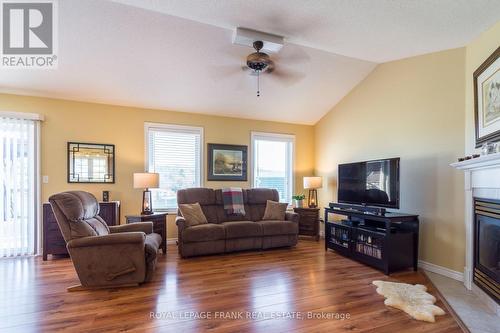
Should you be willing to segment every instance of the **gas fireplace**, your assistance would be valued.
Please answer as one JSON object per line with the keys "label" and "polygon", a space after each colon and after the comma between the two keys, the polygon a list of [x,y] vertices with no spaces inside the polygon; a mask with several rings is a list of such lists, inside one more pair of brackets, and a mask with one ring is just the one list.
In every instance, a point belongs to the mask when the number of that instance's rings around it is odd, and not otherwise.
{"label": "gas fireplace", "polygon": [[499,305],[500,301],[500,200],[495,200],[475,198],[474,201],[475,214],[474,233],[473,281],[478,286],[495,300]]}

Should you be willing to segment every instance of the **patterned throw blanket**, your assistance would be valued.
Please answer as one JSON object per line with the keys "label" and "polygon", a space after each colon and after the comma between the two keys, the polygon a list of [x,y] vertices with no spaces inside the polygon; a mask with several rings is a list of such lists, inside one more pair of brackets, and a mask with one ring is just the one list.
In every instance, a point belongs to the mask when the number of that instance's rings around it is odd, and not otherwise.
{"label": "patterned throw blanket", "polygon": [[241,188],[230,187],[232,188],[223,188],[222,193],[224,209],[228,215],[245,215],[243,200],[243,193]]}

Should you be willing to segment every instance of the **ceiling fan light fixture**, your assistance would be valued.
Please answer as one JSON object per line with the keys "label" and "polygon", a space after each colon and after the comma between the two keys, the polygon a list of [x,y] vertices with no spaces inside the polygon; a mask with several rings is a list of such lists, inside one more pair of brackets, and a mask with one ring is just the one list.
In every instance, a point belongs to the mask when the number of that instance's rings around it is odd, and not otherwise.
{"label": "ceiling fan light fixture", "polygon": [[263,42],[261,41],[256,41],[253,43],[253,47],[257,51],[247,56],[247,60],[246,62],[248,67],[253,70],[256,71],[262,71],[266,69],[272,62],[268,54],[265,53],[260,51],[261,50],[263,46]]}
{"label": "ceiling fan light fixture", "polygon": [[256,51],[247,57],[247,66],[255,72],[257,76],[257,97],[260,97],[260,74],[268,68],[272,67],[273,63],[268,54],[260,51],[263,46],[263,41],[254,41],[253,46]]}

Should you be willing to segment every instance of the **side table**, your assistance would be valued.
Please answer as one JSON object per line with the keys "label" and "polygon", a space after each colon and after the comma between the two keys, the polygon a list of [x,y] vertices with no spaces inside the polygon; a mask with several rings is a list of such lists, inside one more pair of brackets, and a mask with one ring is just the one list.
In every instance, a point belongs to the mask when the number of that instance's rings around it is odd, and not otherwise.
{"label": "side table", "polygon": [[299,214],[299,235],[302,235],[315,237],[316,241],[319,241],[319,208],[294,208],[295,213]]}
{"label": "side table", "polygon": [[167,241],[167,229],[166,225],[167,217],[168,213],[156,213],[149,215],[126,215],[126,224],[138,222],[153,222],[153,232],[159,234],[162,238],[162,242],[160,246],[162,250],[163,254],[166,254],[167,246],[166,247]]}

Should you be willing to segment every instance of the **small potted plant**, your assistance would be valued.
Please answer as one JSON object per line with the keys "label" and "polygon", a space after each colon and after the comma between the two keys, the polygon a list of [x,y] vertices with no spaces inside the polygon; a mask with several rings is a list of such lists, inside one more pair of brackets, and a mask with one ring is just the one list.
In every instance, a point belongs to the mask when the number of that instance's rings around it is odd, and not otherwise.
{"label": "small potted plant", "polygon": [[304,198],[305,200],[305,195],[303,194],[300,194],[292,196],[292,198],[295,202],[295,207],[298,208],[303,208]]}

